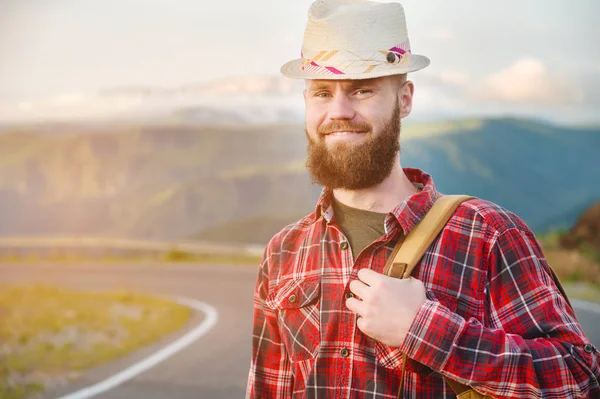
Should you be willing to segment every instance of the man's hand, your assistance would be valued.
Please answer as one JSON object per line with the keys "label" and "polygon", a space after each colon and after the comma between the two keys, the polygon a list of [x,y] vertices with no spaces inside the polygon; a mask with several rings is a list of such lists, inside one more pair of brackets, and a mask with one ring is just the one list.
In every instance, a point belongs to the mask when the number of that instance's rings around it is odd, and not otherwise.
{"label": "man's hand", "polygon": [[359,280],[355,280],[350,283],[349,288],[358,298],[347,298],[346,303],[347,308],[359,316],[357,323],[358,328],[367,335],[387,345],[397,347],[401,346],[410,327],[419,309],[426,300],[425,287],[421,281],[413,278],[407,279],[392,278],[368,269],[361,269],[358,273]]}

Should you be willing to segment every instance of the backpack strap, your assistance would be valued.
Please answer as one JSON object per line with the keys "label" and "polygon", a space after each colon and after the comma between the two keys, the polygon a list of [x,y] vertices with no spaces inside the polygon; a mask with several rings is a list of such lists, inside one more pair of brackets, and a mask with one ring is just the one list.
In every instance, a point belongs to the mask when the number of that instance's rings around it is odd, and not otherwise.
{"label": "backpack strap", "polygon": [[[457,207],[463,202],[477,197],[465,195],[443,195],[435,201],[432,207],[421,221],[406,235],[402,235],[393,250],[384,269],[384,274],[396,278],[408,278],[428,248],[452,216]],[[445,381],[454,390],[457,395],[467,391],[472,388],[443,376]],[[402,372],[398,396],[399,399],[403,390],[405,371],[405,367],[408,359],[404,353],[403,358]]]}
{"label": "backpack strap", "polygon": [[451,217],[458,206],[465,201],[476,197],[465,195],[443,195],[435,201],[431,208],[420,222],[410,231],[408,235],[402,235],[393,250],[384,269],[384,274],[396,278],[408,278],[424,254]]}

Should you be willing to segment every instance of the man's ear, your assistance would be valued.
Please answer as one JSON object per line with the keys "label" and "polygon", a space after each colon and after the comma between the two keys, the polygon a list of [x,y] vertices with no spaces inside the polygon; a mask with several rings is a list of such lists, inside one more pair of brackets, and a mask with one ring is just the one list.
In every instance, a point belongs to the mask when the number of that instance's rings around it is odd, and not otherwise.
{"label": "man's ear", "polygon": [[400,108],[400,117],[404,118],[411,114],[412,108],[413,99],[414,91],[414,85],[412,81],[408,80],[403,83],[400,87],[398,91],[398,101]]}

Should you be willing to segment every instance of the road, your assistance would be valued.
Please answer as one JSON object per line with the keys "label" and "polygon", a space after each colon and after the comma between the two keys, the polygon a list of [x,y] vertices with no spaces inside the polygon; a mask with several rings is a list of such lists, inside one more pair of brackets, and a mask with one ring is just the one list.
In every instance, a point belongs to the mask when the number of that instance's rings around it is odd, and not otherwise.
{"label": "road", "polygon": [[[121,288],[162,295],[184,296],[210,304],[218,313],[218,322],[211,330],[189,346],[152,368],[115,388],[97,396],[104,399],[131,398],[160,399],[165,398],[189,399],[208,398],[240,398],[244,396],[251,349],[252,294],[257,269],[251,266],[197,265],[176,264],[112,265],[95,264],[59,265],[50,263],[45,265],[0,265],[0,284],[40,282],[70,288],[89,290],[99,290]],[[203,314],[196,314],[185,330],[172,335],[123,359],[98,367],[84,374],[73,383],[48,392],[45,398],[54,399],[101,381],[139,361],[180,337],[196,325],[202,322]],[[585,331],[595,345],[600,346],[600,314],[591,310],[577,309],[578,316]]]}
{"label": "road", "polygon": [[[243,398],[250,359],[252,310],[252,294],[255,277],[255,268],[247,266],[164,265],[80,265],[66,266],[51,264],[44,266],[0,266],[0,283],[36,282],[86,290],[97,290],[123,288],[150,293],[183,296],[199,300],[209,304],[218,311],[218,324],[205,335],[178,353],[146,372],[112,390],[98,396],[104,399],[140,398],[151,399],[175,398],[179,399],[218,398]],[[183,331],[126,359],[93,370],[82,377],[77,383],[49,393],[48,398],[56,398],[102,380],[142,359],[185,332]],[[192,327],[202,321],[200,314],[190,323]]]}

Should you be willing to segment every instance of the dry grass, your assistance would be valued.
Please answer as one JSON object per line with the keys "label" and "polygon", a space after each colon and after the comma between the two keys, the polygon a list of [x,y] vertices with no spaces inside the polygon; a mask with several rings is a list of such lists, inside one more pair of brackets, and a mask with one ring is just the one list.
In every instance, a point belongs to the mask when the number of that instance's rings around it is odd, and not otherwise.
{"label": "dry grass", "polygon": [[76,254],[44,254],[30,253],[25,255],[13,254],[0,254],[0,262],[17,264],[24,263],[49,262],[64,263],[95,262],[123,264],[133,264],[150,261],[157,262],[175,262],[195,264],[207,264],[250,265],[255,266],[260,263],[261,257],[242,253],[236,254],[194,254],[174,249],[164,253],[155,255],[151,254],[96,255]]}
{"label": "dry grass", "polygon": [[551,234],[540,237],[539,240],[547,260],[550,265],[562,282],[585,282],[600,287],[600,258],[597,252],[590,249],[582,250],[570,250],[562,248],[558,244],[558,234]]}
{"label": "dry grass", "polygon": [[189,318],[190,312],[188,308],[163,299],[125,292],[95,293],[73,291],[43,286],[17,286],[0,288],[0,399],[18,399],[30,397],[46,388],[62,384],[75,377],[84,369],[115,358],[154,341],[160,337],[181,328]]}

